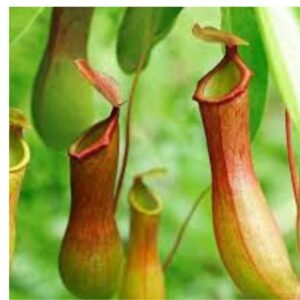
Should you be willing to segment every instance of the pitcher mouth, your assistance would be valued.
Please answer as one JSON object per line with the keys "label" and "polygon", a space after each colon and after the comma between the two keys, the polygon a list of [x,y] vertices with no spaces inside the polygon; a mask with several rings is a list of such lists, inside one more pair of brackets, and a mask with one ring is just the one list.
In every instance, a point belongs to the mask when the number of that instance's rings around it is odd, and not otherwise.
{"label": "pitcher mouth", "polygon": [[213,104],[217,104],[232,100],[246,91],[253,73],[252,72],[241,59],[237,51],[237,46],[226,46],[226,52],[224,57],[217,66],[216,66],[205,76],[198,83],[193,98],[200,103]]}
{"label": "pitcher mouth", "polygon": [[24,169],[28,164],[30,160],[30,150],[28,145],[26,141],[22,138],[19,142],[18,140],[18,145],[20,153],[19,154],[19,158],[17,158],[16,162],[10,162],[9,172],[12,173],[17,172],[20,170]]}
{"label": "pitcher mouth", "polygon": [[129,199],[130,204],[134,210],[144,215],[153,216],[158,215],[161,211],[162,207],[162,203],[159,198],[154,195],[142,181],[141,179],[136,179],[132,188],[130,192]]}
{"label": "pitcher mouth", "polygon": [[30,150],[28,145],[23,136],[23,129],[30,127],[29,123],[21,110],[14,108],[10,108],[9,115],[9,154],[10,152],[9,159],[9,173],[17,172],[25,168],[28,164],[30,160]]}
{"label": "pitcher mouth", "polygon": [[108,146],[116,129],[117,129],[118,122],[119,108],[113,108],[111,113],[109,117],[103,121],[98,122],[81,135],[71,146],[69,150],[69,156],[78,160],[86,158],[104,148]]}

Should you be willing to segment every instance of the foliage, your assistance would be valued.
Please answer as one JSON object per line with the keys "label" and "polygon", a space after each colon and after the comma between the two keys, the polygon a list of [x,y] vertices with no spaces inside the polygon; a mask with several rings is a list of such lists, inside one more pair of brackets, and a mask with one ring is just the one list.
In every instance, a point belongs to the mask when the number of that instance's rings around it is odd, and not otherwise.
{"label": "foliage", "polygon": [[121,26],[120,26],[118,38],[117,51],[118,60],[121,67],[124,71],[129,73],[134,72],[137,68],[140,60],[143,55],[146,55],[145,64],[146,64],[150,55],[151,48],[167,35],[166,34],[170,31],[175,20],[182,8],[166,7],[157,8],[153,7],[132,7],[126,9]]}
{"label": "foliage", "polygon": [[298,131],[299,136],[300,138],[300,91],[299,87],[300,75],[300,65],[299,61],[300,43],[299,35],[300,36],[299,8],[278,8],[256,8],[257,13],[259,20],[261,31],[272,69],[274,78],[280,92],[282,99],[287,107]]}
{"label": "foliage", "polygon": [[[28,13],[26,8],[10,8],[10,39],[11,43],[10,48],[10,106],[19,106],[23,104],[29,108],[29,92],[34,78],[37,72],[40,62],[47,40],[51,9],[47,8],[38,10],[29,8]],[[34,23],[30,22],[30,16],[34,18]],[[31,23],[26,25],[25,24],[26,21]]]}

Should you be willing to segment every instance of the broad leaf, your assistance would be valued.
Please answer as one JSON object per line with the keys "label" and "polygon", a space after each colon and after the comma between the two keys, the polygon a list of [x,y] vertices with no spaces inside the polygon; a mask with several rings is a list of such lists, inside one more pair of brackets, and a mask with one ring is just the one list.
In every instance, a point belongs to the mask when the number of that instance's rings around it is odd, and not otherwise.
{"label": "broad leaf", "polygon": [[[18,21],[22,14],[25,16],[32,16],[34,11],[37,12],[36,10],[29,9],[30,13],[27,12],[27,8],[17,8],[10,11],[10,39],[13,41],[10,45],[10,106],[23,107],[27,112],[29,108],[29,98],[31,86],[39,65],[46,45],[50,18],[50,8],[45,8],[38,15],[33,23],[29,27],[27,22],[27,29],[21,33],[20,29],[21,27],[17,25]],[[26,26],[24,21],[22,24]]]}
{"label": "broad leaf", "polygon": [[251,81],[249,94],[250,98],[250,114],[251,134],[251,138],[254,138],[258,130],[263,117],[264,110],[266,102],[268,79],[268,65],[263,43],[259,30],[255,13],[254,8],[243,7],[243,8],[231,8],[222,8],[222,28],[239,36],[249,42],[249,46],[240,48],[241,55],[246,62],[250,69],[254,72],[254,76]]}
{"label": "broad leaf", "polygon": [[300,89],[299,85],[300,81],[300,61],[299,57],[300,53],[300,17],[299,8],[295,9],[279,7],[261,7],[256,9],[263,39],[268,56],[272,73],[278,89],[284,102],[300,135]]}
{"label": "broad leaf", "polygon": [[31,26],[33,26],[36,21],[45,8],[43,7],[28,7],[24,9],[25,8],[19,7],[11,7],[10,10],[9,38],[10,44],[14,44],[18,42],[26,33],[30,31]]}
{"label": "broad leaf", "polygon": [[119,31],[117,47],[117,55],[118,61],[121,67],[125,72],[130,73],[134,72],[137,68],[142,55],[146,55],[144,68],[148,60],[151,52],[151,48],[158,42],[166,36],[171,29],[176,19],[182,8],[176,7],[163,7],[159,8],[149,7],[130,7],[132,8],[127,8],[121,25]]}

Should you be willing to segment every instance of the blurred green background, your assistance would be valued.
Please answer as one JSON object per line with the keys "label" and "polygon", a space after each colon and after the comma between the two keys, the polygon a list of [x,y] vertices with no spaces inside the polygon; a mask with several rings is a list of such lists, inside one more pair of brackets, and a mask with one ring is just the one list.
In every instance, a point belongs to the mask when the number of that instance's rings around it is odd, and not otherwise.
{"label": "blurred green background", "polygon": [[[125,242],[128,238],[128,215],[127,194],[134,174],[156,167],[167,167],[167,175],[151,181],[151,185],[164,202],[160,231],[159,247],[162,260],[166,257],[182,222],[196,198],[210,182],[210,171],[203,129],[196,103],[191,100],[197,81],[218,62],[222,54],[221,47],[200,42],[191,36],[191,29],[194,23],[199,22],[204,25],[220,26],[220,10],[216,8],[185,8],[180,14],[170,34],[154,48],[147,69],[142,73],[135,101],[134,110],[132,144],[127,175],[116,219]],[[16,251],[10,281],[10,298],[15,299],[69,299],[74,298],[63,286],[58,271],[58,253],[68,218],[70,203],[69,178],[69,165],[67,153],[57,152],[45,147],[33,127],[25,133],[30,146],[32,157],[22,189],[17,216],[17,234]],[[171,299],[195,298],[231,299],[248,298],[237,290],[221,263],[216,247],[212,227],[210,194],[199,206],[186,232],[182,243],[172,264],[166,274],[167,297]],[[295,209],[286,155],[284,131],[284,108],[271,81],[269,89],[268,100],[263,123],[253,143],[253,154],[256,171],[285,238],[292,262],[296,270],[300,275],[300,262],[295,245]],[[11,26],[10,67],[10,105],[21,109],[30,117],[31,88],[47,39],[51,9],[46,7],[38,12],[32,26],[25,29],[22,35],[15,38],[13,30],[16,26]],[[124,74],[118,66],[116,58],[116,36],[125,8],[97,8],[92,23],[89,44],[89,58],[94,67],[112,75],[120,81],[124,96],[128,96],[132,77]],[[36,8],[11,8],[10,25],[17,23],[38,10]],[[109,105],[95,92],[96,120],[108,115]],[[121,129],[124,134],[125,105],[121,114]]]}

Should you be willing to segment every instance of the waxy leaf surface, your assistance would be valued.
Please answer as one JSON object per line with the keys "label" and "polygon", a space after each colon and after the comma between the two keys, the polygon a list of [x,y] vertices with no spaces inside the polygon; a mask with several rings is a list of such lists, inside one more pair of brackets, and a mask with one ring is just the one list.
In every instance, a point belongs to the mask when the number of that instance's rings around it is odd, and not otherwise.
{"label": "waxy leaf surface", "polygon": [[117,56],[119,64],[125,73],[131,73],[135,72],[143,55],[145,55],[145,63],[143,67],[146,65],[150,55],[152,47],[156,44],[168,34],[182,8],[178,7],[163,7],[159,8],[149,7],[131,7],[126,10],[121,26],[119,30],[117,46]]}

